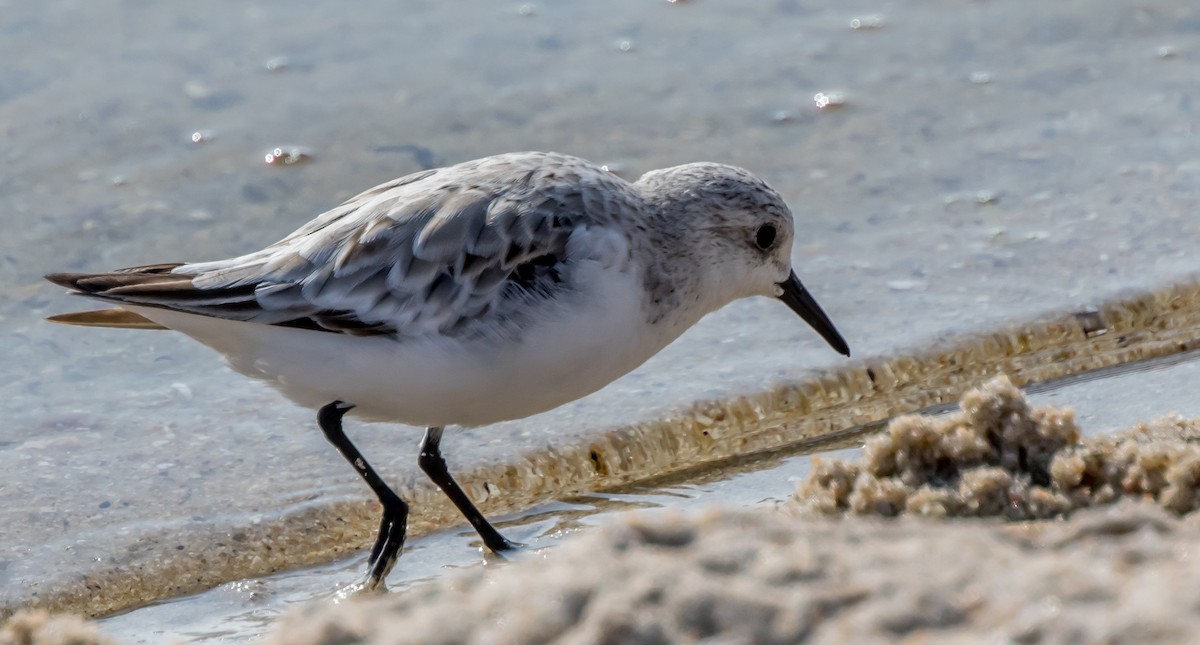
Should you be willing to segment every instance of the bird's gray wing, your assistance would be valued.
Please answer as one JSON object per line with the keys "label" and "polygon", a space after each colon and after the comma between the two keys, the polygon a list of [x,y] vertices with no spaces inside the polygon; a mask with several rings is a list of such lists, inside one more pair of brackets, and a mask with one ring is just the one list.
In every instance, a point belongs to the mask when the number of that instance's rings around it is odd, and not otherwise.
{"label": "bird's gray wing", "polygon": [[569,286],[570,260],[567,241],[581,227],[610,226],[612,210],[634,207],[628,183],[591,166],[558,162],[527,160],[495,168],[468,164],[414,174],[371,189],[320,216],[281,241],[253,254],[216,262],[138,267],[102,274],[59,274],[48,278],[92,296],[115,302],[165,308],[228,319],[356,334],[449,332],[520,301]]}

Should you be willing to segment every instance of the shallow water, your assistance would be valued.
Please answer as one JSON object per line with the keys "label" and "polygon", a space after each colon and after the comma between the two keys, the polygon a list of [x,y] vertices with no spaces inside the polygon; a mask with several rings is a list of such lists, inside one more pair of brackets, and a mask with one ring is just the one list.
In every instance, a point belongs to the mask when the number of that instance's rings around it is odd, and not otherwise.
{"label": "shallow water", "polygon": [[[109,562],[136,567],[152,540],[208,536],[317,504],[364,498],[362,486],[312,427],[311,415],[225,369],[207,351],[171,334],[68,329],[45,325],[40,318],[84,305],[39,280],[41,273],[225,256],[260,247],[364,187],[419,168],[514,149],[554,149],[605,162],[631,178],[650,168],[706,158],[740,164],[760,173],[788,199],[802,228],[795,254],[801,274],[861,357],[922,345],[947,335],[1084,304],[1196,271],[1190,242],[1200,236],[1200,160],[1195,147],[1195,72],[1200,49],[1200,9],[1172,1],[954,2],[916,7],[854,2],[831,9],[807,0],[748,5],[731,1],[539,5],[358,3],[353,10],[317,3],[266,5],[55,0],[8,5],[0,16],[0,55],[23,64],[0,70],[0,123],[6,124],[0,162],[0,251],[4,424],[0,436],[0,606],[11,607]],[[464,469],[629,422],[658,417],[695,399],[724,397],[803,377],[841,360],[776,302],[741,302],[713,316],[643,368],[588,400],[523,422],[454,434],[445,443],[455,467]],[[415,480],[416,430],[351,430],[366,454],[396,482]],[[264,154],[291,144],[309,148],[310,161],[285,167],[264,164]],[[817,110],[816,93],[841,92],[843,106]],[[851,29],[851,18],[883,16],[880,29]]]}
{"label": "shallow water", "polygon": [[[627,512],[678,512],[713,506],[747,508],[783,504],[809,472],[812,457],[849,459],[857,457],[862,440],[883,427],[881,423],[849,432],[845,438],[761,455],[620,489],[545,504],[508,517],[497,523],[507,536],[530,546],[528,551],[516,557],[533,557],[575,532],[613,520],[615,514]],[[338,562],[274,576],[231,582],[204,593],[170,601],[99,621],[103,632],[123,643],[157,643],[169,638],[183,638],[196,643],[240,643],[266,634],[281,614],[298,602],[339,602],[339,591],[361,580],[366,555],[361,554]],[[1200,417],[1200,402],[1188,393],[1200,379],[1200,353],[1195,352],[1028,387],[1030,404],[1073,407],[1085,435],[1105,434],[1148,419],[1146,415],[1168,410],[1186,418]],[[402,593],[412,585],[466,566],[503,566],[497,558],[483,559],[477,537],[467,526],[441,531],[414,540],[389,578],[391,592]]]}

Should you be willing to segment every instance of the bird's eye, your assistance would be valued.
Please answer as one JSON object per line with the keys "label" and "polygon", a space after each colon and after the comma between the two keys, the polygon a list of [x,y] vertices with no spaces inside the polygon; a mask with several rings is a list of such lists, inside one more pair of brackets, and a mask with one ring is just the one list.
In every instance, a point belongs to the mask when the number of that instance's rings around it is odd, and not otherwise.
{"label": "bird's eye", "polygon": [[776,229],[774,225],[770,224],[765,224],[759,227],[755,235],[755,243],[758,248],[765,251],[771,247],[776,238]]}

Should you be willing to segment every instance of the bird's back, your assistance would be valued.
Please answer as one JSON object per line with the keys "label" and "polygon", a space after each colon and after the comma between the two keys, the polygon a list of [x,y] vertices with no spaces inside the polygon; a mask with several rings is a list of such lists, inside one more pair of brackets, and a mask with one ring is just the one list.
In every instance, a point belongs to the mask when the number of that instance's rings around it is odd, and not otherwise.
{"label": "bird's back", "polygon": [[367,190],[323,214],[277,243],[247,255],[211,262],[157,264],[95,274],[53,274],[48,279],[82,293],[115,303],[167,309],[230,320],[358,335],[483,335],[523,324],[519,319],[531,300],[552,297],[556,292],[572,288],[572,234],[582,229],[601,229],[616,237],[625,234],[621,221],[642,217],[641,199],[627,182],[582,159],[551,153],[510,153],[412,174]]}

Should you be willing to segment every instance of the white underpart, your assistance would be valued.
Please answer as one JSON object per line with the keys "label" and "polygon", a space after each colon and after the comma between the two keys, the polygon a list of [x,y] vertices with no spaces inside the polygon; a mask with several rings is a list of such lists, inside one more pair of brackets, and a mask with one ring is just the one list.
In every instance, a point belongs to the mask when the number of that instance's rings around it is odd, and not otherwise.
{"label": "white underpart", "polygon": [[398,340],[389,336],[358,336],[225,320],[162,309],[126,306],[153,321],[183,333],[220,352],[234,370],[269,383],[298,404],[315,408],[338,399],[355,405],[354,415],[370,420],[400,422],[415,425],[452,425],[474,426],[529,416],[590,394],[642,364],[670,342],[688,325],[650,325],[646,318],[640,272],[607,267],[589,260],[579,273],[582,296],[566,306],[547,305],[537,324],[522,334],[520,343],[501,343],[486,339],[464,342],[438,335]]}

